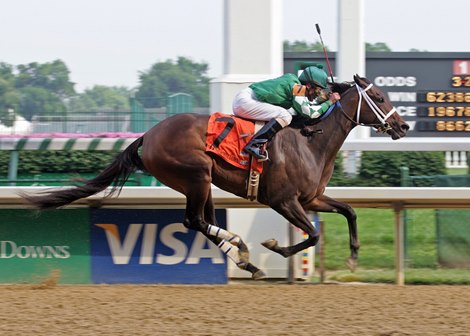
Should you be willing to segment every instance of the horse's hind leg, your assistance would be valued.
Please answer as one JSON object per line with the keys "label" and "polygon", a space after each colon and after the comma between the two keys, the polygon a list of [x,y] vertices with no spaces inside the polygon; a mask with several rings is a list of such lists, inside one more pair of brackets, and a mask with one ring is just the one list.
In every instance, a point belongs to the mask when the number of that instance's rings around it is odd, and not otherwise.
{"label": "horse's hind leg", "polygon": [[[211,190],[209,193],[204,209],[204,218],[205,222],[210,223],[208,226],[207,232],[209,236],[226,240],[239,249],[239,254],[241,262],[249,263],[249,251],[247,246],[241,238],[241,237],[231,232],[222,229],[218,226],[217,221],[215,216],[215,212],[214,205],[212,199]],[[219,243],[213,242],[218,245]]]}
{"label": "horse's hind leg", "polygon": [[266,274],[249,262],[249,252],[246,245],[239,236],[210,223],[216,223],[215,214],[209,183],[209,188],[204,187],[199,189],[198,192],[187,194],[187,203],[186,214],[184,224],[187,227],[201,232],[211,241],[215,244],[241,269],[248,271],[252,274],[252,278],[256,280],[264,278]]}
{"label": "horse's hind leg", "polygon": [[252,279],[257,280],[265,278],[265,273],[255,266],[249,261],[249,251],[247,246],[239,236],[219,227],[209,224],[208,229],[206,233],[203,232],[207,238],[215,243],[240,269],[248,271],[252,274]]}

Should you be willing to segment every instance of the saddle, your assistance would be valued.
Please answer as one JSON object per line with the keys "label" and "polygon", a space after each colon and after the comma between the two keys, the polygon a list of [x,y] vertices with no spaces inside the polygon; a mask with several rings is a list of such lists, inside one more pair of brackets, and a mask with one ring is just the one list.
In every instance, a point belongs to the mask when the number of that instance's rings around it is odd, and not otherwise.
{"label": "saddle", "polygon": [[263,170],[263,163],[253,158],[242,150],[256,133],[256,126],[254,121],[248,120],[231,115],[216,112],[210,116],[208,123],[206,138],[206,152],[210,152],[215,154],[233,166],[245,170],[249,171],[249,176],[247,188],[247,198],[250,200],[256,200],[259,180],[259,176]]}

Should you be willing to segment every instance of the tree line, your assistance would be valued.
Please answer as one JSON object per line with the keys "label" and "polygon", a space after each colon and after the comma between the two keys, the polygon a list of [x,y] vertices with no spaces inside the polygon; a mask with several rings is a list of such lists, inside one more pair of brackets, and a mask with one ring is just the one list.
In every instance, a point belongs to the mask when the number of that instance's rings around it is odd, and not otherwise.
{"label": "tree line", "polygon": [[[70,71],[64,61],[60,59],[45,63],[32,62],[28,64],[14,65],[0,62],[0,122],[6,126],[11,126],[15,119],[15,115],[19,115],[30,121],[34,115],[43,116],[61,116],[68,113],[81,112],[130,111],[129,98],[132,94],[146,108],[156,108],[165,106],[167,97],[172,94],[182,92],[193,95],[193,106],[204,107],[209,106],[209,83],[211,79],[207,73],[209,68],[208,64],[203,62],[199,63],[185,57],[179,57],[175,60],[169,60],[155,63],[147,70],[138,73],[139,84],[136,88],[96,85],[86,90],[82,93],[77,93],[70,78]],[[323,47],[319,42],[309,43],[302,41],[284,41],[284,52],[300,52],[323,51]],[[372,44],[366,43],[366,51],[391,51],[385,43],[378,43]]]}
{"label": "tree line", "polygon": [[156,63],[148,70],[139,73],[139,86],[133,89],[126,87],[96,85],[81,93],[77,93],[70,78],[70,71],[65,63],[61,60],[44,63],[33,62],[28,64],[12,65],[0,61],[0,122],[6,126],[11,126],[16,115],[20,115],[29,121],[35,115],[60,116],[74,112],[130,111],[129,98],[132,93],[146,108],[160,107],[165,106],[165,98],[174,93],[183,92],[191,94],[195,106],[205,107],[209,105],[209,83],[210,79],[207,74],[208,68],[208,63],[197,63],[185,57],[178,57],[176,61],[170,60]]}

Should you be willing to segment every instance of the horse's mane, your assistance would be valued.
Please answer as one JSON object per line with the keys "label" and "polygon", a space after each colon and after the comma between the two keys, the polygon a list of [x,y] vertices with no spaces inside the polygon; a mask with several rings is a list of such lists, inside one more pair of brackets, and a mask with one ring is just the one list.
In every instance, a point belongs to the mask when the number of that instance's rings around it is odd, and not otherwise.
{"label": "horse's mane", "polygon": [[344,81],[346,82],[338,83],[334,83],[330,84],[330,90],[333,92],[337,92],[341,95],[352,87],[354,86],[354,82],[350,82]]}

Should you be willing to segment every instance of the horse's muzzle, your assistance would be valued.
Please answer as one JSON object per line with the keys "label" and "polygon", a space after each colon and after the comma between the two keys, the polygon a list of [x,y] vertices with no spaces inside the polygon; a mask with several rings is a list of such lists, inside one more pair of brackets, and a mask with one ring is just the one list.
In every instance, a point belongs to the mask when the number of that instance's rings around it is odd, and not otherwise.
{"label": "horse's muzzle", "polygon": [[392,126],[391,126],[386,130],[387,134],[389,134],[393,140],[396,140],[406,136],[407,133],[410,127],[407,123],[403,122],[404,123],[397,123]]}

